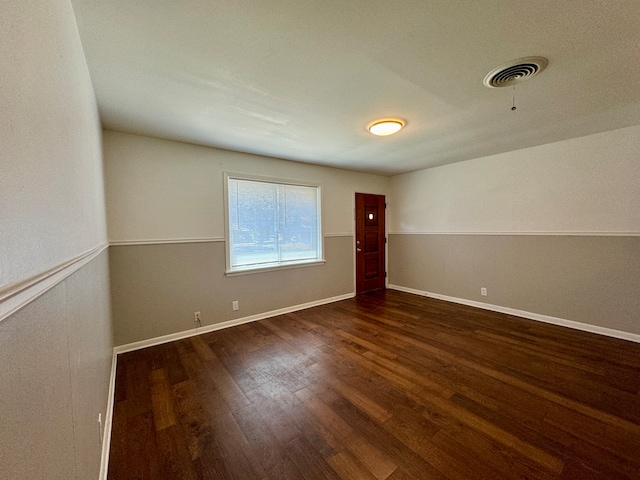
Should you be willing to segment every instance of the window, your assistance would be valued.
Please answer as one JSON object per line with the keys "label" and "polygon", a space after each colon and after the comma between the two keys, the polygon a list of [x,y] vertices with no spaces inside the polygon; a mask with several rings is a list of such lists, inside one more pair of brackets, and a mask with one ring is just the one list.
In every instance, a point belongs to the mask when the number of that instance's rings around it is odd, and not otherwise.
{"label": "window", "polygon": [[238,176],[227,174],[226,178],[227,216],[227,273],[322,262],[322,241],[320,203],[320,186],[291,183],[254,177]]}

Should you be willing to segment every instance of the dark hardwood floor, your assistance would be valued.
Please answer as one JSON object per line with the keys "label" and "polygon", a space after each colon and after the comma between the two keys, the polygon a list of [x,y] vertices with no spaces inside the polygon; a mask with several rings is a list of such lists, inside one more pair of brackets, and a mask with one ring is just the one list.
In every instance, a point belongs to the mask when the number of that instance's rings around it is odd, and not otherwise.
{"label": "dark hardwood floor", "polygon": [[115,405],[108,479],[465,479],[640,479],[640,345],[619,340],[394,291],[380,291],[347,300],[133,352],[118,356]]}

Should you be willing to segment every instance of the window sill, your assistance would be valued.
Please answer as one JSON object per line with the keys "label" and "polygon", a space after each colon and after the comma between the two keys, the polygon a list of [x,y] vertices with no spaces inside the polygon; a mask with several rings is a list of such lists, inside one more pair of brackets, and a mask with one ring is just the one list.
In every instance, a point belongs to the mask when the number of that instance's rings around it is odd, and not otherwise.
{"label": "window sill", "polygon": [[241,269],[229,270],[224,271],[227,277],[261,273],[305,267],[322,265],[326,263],[325,259],[320,260],[315,260],[302,262],[290,263],[279,265],[260,267],[250,267]]}

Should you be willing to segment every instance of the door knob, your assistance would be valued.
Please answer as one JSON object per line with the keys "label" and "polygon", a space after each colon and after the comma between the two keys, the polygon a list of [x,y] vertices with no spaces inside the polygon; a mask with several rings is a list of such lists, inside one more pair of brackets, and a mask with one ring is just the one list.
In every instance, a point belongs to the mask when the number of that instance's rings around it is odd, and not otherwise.
{"label": "door knob", "polygon": [[361,252],[361,248],[357,248],[357,252]]}

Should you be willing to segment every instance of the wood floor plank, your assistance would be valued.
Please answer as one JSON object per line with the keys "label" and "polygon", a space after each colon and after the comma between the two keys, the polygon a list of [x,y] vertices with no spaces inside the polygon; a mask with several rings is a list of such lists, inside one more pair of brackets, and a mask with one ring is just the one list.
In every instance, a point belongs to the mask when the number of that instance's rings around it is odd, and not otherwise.
{"label": "wood floor plank", "polygon": [[373,421],[350,403],[343,399],[338,399],[331,407],[369,442],[379,450],[389,457],[394,464],[402,466],[397,470],[402,469],[405,474],[417,479],[428,479],[441,480],[447,477],[399,439],[380,425]]}
{"label": "wood floor plank", "polygon": [[[578,397],[582,401],[599,409],[610,412],[619,417],[628,419],[636,424],[640,419],[640,409],[635,400],[635,394],[626,391],[616,392],[618,399],[615,404],[608,403],[606,398],[612,390],[608,380],[594,378],[587,373],[558,364],[537,362],[534,356],[524,354],[520,350],[512,351],[505,349],[501,351],[485,348],[483,344],[474,338],[463,339],[446,334],[442,334],[439,339],[447,339],[448,344],[456,348],[471,346],[476,352],[477,357],[487,361],[497,371],[503,372],[508,375],[526,377],[529,383],[570,398]],[[514,372],[512,365],[518,365],[518,371]],[[581,386],[579,390],[574,387]]]}
{"label": "wood floor plank", "polygon": [[161,457],[158,447],[157,432],[153,423],[153,416],[151,412],[149,412],[129,417],[127,423],[127,435],[126,440],[127,444],[123,459],[119,461],[120,465],[117,470],[118,474],[108,478],[121,479],[135,478],[144,479],[157,479],[162,478]]}
{"label": "wood floor plank", "polygon": [[[298,422],[290,414],[294,409],[284,406],[275,399],[268,397],[257,392],[250,396],[252,402],[252,406],[259,406],[258,413],[260,419],[259,422],[264,424],[278,441],[279,443],[283,445],[302,435],[302,430]],[[288,395],[287,391],[282,395]]]}
{"label": "wood floor plank", "polygon": [[163,369],[159,369],[151,371],[151,395],[153,416],[156,430],[159,431],[175,425],[177,421],[175,412],[174,397],[168,379],[167,372]]}
{"label": "wood floor plank", "polygon": [[110,479],[125,479],[127,472],[127,465],[126,461],[130,447],[128,439],[132,432],[128,424],[126,400],[115,401],[113,416],[108,470]]}
{"label": "wood floor plank", "polygon": [[404,293],[384,290],[120,355],[116,373],[109,479],[266,479],[335,478],[391,480],[414,479],[532,479],[541,480],[640,479],[640,345],[525,319]]}
{"label": "wood floor plank", "polygon": [[640,375],[633,375],[629,368],[609,362],[604,362],[600,359],[590,359],[583,356],[579,357],[559,351],[552,351],[548,347],[539,345],[530,339],[526,339],[522,337],[516,337],[503,333],[498,334],[479,329],[475,333],[480,337],[489,341],[498,348],[511,348],[526,352],[550,363],[558,363],[598,375],[597,379],[612,381],[611,385],[636,394],[640,389]]}
{"label": "wood floor plank", "polygon": [[505,478],[546,480],[556,478],[556,474],[541,466],[537,463],[524,458],[516,452],[475,430],[464,425],[456,425],[455,427],[443,428],[432,437],[432,441],[443,451],[452,452],[458,452],[461,457],[466,457],[468,463],[472,465],[479,459],[491,466],[494,470],[493,478]]}
{"label": "wood floor plank", "polygon": [[339,329],[335,331],[337,335],[363,347],[368,350],[384,358],[391,359],[391,360],[397,358],[397,354],[379,346],[370,341],[369,341],[357,336]]}
{"label": "wood floor plank", "polygon": [[[621,428],[626,428],[633,432],[640,432],[639,424],[598,409],[586,404],[540,386],[536,383],[531,383],[518,377],[501,371],[491,366],[487,366],[476,359],[468,359],[466,355],[462,353],[458,355],[440,347],[435,346],[428,342],[417,340],[407,335],[390,332],[388,334],[407,342],[446,361],[468,367],[485,375],[529,392],[537,396],[568,407],[581,412],[594,418],[610,422]],[[633,350],[637,348],[634,343],[629,347]],[[465,349],[456,349],[463,353]]]}
{"label": "wood floor plank", "polygon": [[185,436],[180,430],[179,425],[174,425],[157,431],[156,435],[158,444],[158,451],[160,459],[160,463],[159,467],[164,476],[173,480],[196,480],[197,478],[192,462],[188,447],[185,443]]}
{"label": "wood floor plank", "polygon": [[376,480],[376,477],[360,464],[356,458],[347,451],[341,451],[329,459],[328,462],[343,480],[359,479],[366,480]]}
{"label": "wood floor plank", "polygon": [[588,442],[599,446],[636,464],[640,467],[640,435],[624,429],[614,429],[608,424],[584,415],[583,414],[559,405],[552,405],[544,421]]}
{"label": "wood floor plank", "polygon": [[224,474],[221,478],[254,479],[262,479],[266,477],[266,472],[244,435],[231,412],[227,410],[225,414],[217,415],[213,421],[213,426],[210,441],[203,449],[202,459],[206,457],[211,462],[221,463]]}
{"label": "wood floor plank", "polygon": [[309,442],[302,436],[291,441],[285,446],[287,455],[294,463],[299,471],[304,472],[304,479],[317,479],[336,480],[340,478],[336,471],[332,469],[329,464]]}
{"label": "wood floor plank", "polygon": [[253,452],[263,469],[267,472],[272,472],[297,471],[297,468],[291,466],[285,454],[283,446],[284,445],[270,429],[268,424],[263,421],[263,416],[259,410],[254,405],[250,405],[234,412],[234,416]]}
{"label": "wood floor plank", "polygon": [[[376,402],[376,401],[368,391],[363,392],[358,388],[350,386],[348,382],[342,380],[336,376],[325,380],[331,388],[341,395],[355,406],[371,417],[376,421],[380,423],[384,422],[392,416],[391,412]],[[323,369],[319,364],[315,364],[310,368],[315,372]],[[356,378],[353,383],[357,382]]]}
{"label": "wood floor plank", "polygon": [[347,450],[351,452],[359,461],[376,479],[381,480],[388,478],[398,467],[392,459],[366,439],[359,434],[355,434],[348,440]]}
{"label": "wood floor plank", "polygon": [[291,334],[277,326],[277,325],[270,320],[265,320],[261,322],[263,325],[279,337],[285,341],[290,340],[294,338]]}
{"label": "wood floor plank", "polygon": [[191,341],[197,354],[203,362],[203,367],[210,376],[222,396],[232,410],[246,406],[250,403],[242,391],[234,380],[229,374],[222,363],[206,343],[199,337],[192,337]]}
{"label": "wood floor plank", "polygon": [[186,441],[190,454],[192,460],[195,460],[202,455],[203,446],[206,438],[211,435],[211,425],[198,396],[198,391],[192,380],[188,380],[173,386],[173,389],[178,419],[185,433]]}
{"label": "wood floor plank", "polygon": [[337,414],[323,402],[312,393],[308,388],[297,391],[295,395],[324,428],[336,440],[332,442],[336,447],[341,449],[346,443],[346,441],[353,432],[352,428]]}

